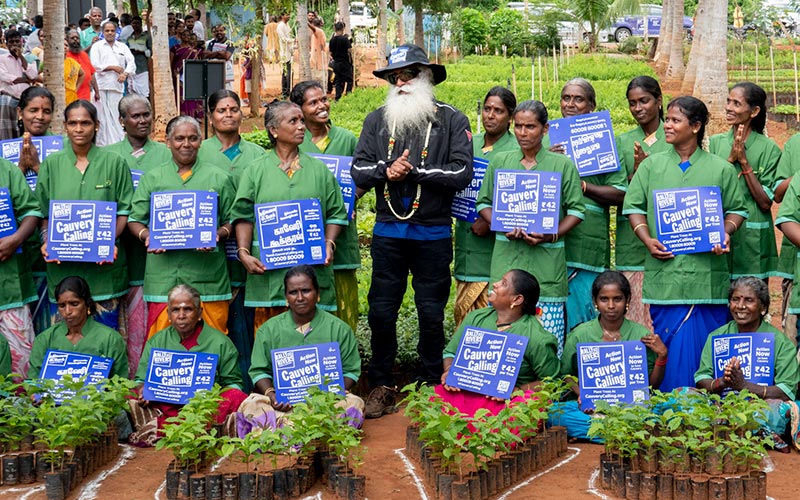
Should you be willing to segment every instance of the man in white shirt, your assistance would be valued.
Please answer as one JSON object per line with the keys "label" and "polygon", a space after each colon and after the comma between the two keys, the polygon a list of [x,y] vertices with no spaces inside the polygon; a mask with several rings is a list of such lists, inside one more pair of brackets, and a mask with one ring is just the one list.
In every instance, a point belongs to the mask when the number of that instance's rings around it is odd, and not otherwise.
{"label": "man in white shirt", "polygon": [[124,138],[124,133],[119,122],[118,104],[123,95],[125,80],[136,71],[135,60],[127,45],[116,41],[116,33],[117,25],[112,21],[106,21],[102,26],[103,40],[94,44],[90,53],[91,62],[96,71],[95,75],[100,94],[99,108],[100,126],[97,136],[97,145],[101,146],[118,142]]}
{"label": "man in white shirt", "polygon": [[232,57],[235,50],[234,45],[229,42],[226,35],[226,29],[224,25],[219,24],[213,28],[214,39],[209,42],[203,56],[206,59],[215,59],[225,61],[225,69],[226,67],[225,78],[226,88],[233,91],[234,71]]}
{"label": "man in white shirt", "polygon": [[0,55],[0,140],[12,139],[18,137],[19,133],[17,126],[17,108],[21,93],[31,85],[38,77],[38,70],[35,63],[28,63],[23,54],[23,46],[21,34],[14,29],[8,29],[5,34],[7,53]]}
{"label": "man in white shirt", "polygon": [[282,66],[281,94],[283,98],[288,98],[292,86],[292,69],[291,64],[293,56],[294,40],[291,35],[291,30],[288,25],[290,16],[287,12],[283,12],[277,27],[277,33],[279,41],[279,55]]}

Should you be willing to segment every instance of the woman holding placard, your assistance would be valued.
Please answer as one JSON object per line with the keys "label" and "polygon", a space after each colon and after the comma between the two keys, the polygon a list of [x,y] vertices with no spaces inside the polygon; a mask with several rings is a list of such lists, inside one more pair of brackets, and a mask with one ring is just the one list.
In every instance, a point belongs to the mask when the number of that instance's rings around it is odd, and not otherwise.
{"label": "woman holding placard", "polygon": [[[169,290],[179,284],[188,283],[199,291],[204,302],[203,318],[211,327],[227,333],[228,301],[232,297],[225,256],[221,243],[231,236],[232,228],[228,221],[235,190],[229,174],[216,166],[198,161],[197,157],[201,142],[202,134],[199,123],[193,118],[182,115],[171,119],[167,126],[166,143],[172,153],[172,161],[157,168],[148,170],[141,178],[133,198],[129,229],[134,236],[143,242],[148,249],[144,282],[144,296],[148,304],[148,331],[150,336],[169,326],[169,315],[167,306]],[[155,249],[151,235],[155,214],[151,212],[151,198],[156,193],[185,191],[209,192],[217,194],[215,245],[205,248],[169,249]],[[199,224],[199,213],[193,213],[194,223]],[[162,214],[166,217],[175,211]]]}
{"label": "woman holding placard", "polygon": [[147,341],[134,379],[140,384],[136,391],[140,398],[130,401],[130,410],[136,432],[131,438],[132,443],[152,446],[157,439],[157,430],[163,427],[165,420],[178,415],[182,405],[144,400],[142,390],[150,372],[151,356],[154,349],[171,351],[213,354],[217,356],[217,362],[214,382],[223,388],[216,418],[216,424],[227,423],[225,431],[228,435],[233,435],[234,426],[232,417],[228,423],[225,419],[235,412],[247,396],[242,390],[243,384],[242,376],[238,364],[238,352],[232,341],[223,333],[202,321],[203,309],[200,292],[191,286],[180,284],[168,291],[168,306],[169,326],[157,333]]}
{"label": "woman holding placard", "polygon": [[476,211],[491,227],[494,201],[496,171],[507,170],[546,172],[558,172],[561,176],[559,218],[556,232],[552,234],[528,233],[519,228],[508,232],[495,232],[495,241],[491,262],[491,282],[499,281],[509,268],[524,269],[536,276],[542,287],[538,305],[542,310],[542,325],[558,339],[559,347],[563,345],[565,334],[564,316],[568,290],[566,261],[563,237],[583,220],[585,210],[580,191],[581,182],[574,164],[568,157],[548,151],[541,142],[548,129],[548,114],[543,102],[528,100],[518,105],[514,112],[514,132],[520,149],[496,154],[490,161],[476,201]]}
{"label": "woman holding placard", "polygon": [[30,380],[38,378],[48,350],[57,350],[106,357],[114,360],[109,376],[128,377],[128,366],[126,345],[118,332],[99,323],[93,317],[97,312],[97,305],[93,298],[87,281],[80,276],[69,276],[59,282],[55,288],[55,302],[63,321],[57,323],[37,336],[34,342],[27,375]]}
{"label": "woman holding placard", "polygon": [[[626,94],[631,114],[639,126],[616,137],[616,142],[620,165],[630,180],[643,160],[651,154],[668,150],[671,146],[665,140],[663,126],[663,115],[662,92],[658,81],[649,76],[640,76],[633,79],[628,85]],[[616,248],[615,268],[623,273],[631,284],[632,295],[627,317],[652,329],[652,321],[647,304],[643,304],[641,291],[644,277],[644,265],[646,250],[640,241],[633,233],[627,217],[618,208],[616,230]]]}
{"label": "woman holding placard", "polygon": [[[730,250],[730,237],[742,224],[747,214],[744,198],[738,186],[735,169],[727,162],[700,149],[708,117],[708,111],[703,101],[684,95],[669,102],[664,128],[666,141],[673,146],[672,150],[651,155],[643,160],[632,180],[625,198],[622,214],[628,216],[633,231],[647,248],[643,294],[643,301],[649,304],[655,334],[659,335],[671,352],[661,390],[669,391],[675,388],[693,385],[692,375],[699,364],[700,354],[709,332],[725,323],[727,315],[726,290],[730,275],[729,261],[726,255]],[[720,192],[721,205],[716,227],[724,226],[724,235],[708,230],[708,241],[714,243],[710,252],[672,254],[659,239],[657,209],[667,215],[667,204],[656,207],[654,190],[667,190],[663,195],[665,200],[681,198],[675,190],[692,188],[699,211],[698,187],[713,186]],[[697,234],[675,231],[676,236]],[[695,212],[684,209],[685,214],[694,216]]]}
{"label": "woman holding placard", "polygon": [[[647,348],[647,367],[650,387],[657,389],[660,385],[665,371],[668,350],[657,334],[652,334],[642,325],[626,318],[632,296],[630,283],[622,273],[617,271],[605,271],[596,278],[592,286],[592,301],[598,313],[598,317],[575,328],[568,336],[561,360],[561,376],[578,376],[579,372],[577,343],[641,341]],[[569,437],[579,439],[591,439],[588,435],[591,416],[580,409],[578,400],[558,404],[558,409],[551,412],[551,424],[566,426]],[[576,396],[580,396],[580,387],[576,384],[572,388]]]}
{"label": "woman holding placard", "polygon": [[[622,204],[628,181],[625,169],[621,168],[617,171],[584,176],[579,180],[585,207],[585,222],[564,237],[567,266],[569,295],[566,306],[567,332],[579,324],[594,318],[596,313],[589,299],[592,284],[597,275],[610,267],[610,250],[609,229],[610,221],[609,206]],[[593,113],[596,108],[596,94],[591,84],[583,78],[574,78],[566,83],[562,89],[560,97],[561,114],[565,118]],[[565,154],[566,148],[565,144],[555,144],[549,150]]]}
{"label": "woman holding placard", "polygon": [[748,82],[742,82],[733,86],[729,92],[726,105],[726,120],[731,127],[730,131],[710,137],[709,151],[733,164],[738,170],[739,187],[744,195],[748,212],[748,218],[743,227],[731,237],[731,274],[734,279],[743,276],[753,276],[764,279],[777,275],[777,264],[778,256],[771,210],[773,194],[771,189],[775,183],[778,164],[782,153],[773,140],[763,135],[766,122],[767,107],[765,91],[758,85]]}
{"label": "woman holding placard", "polygon": [[[129,285],[127,263],[124,248],[118,244],[118,239],[126,227],[133,190],[130,172],[124,160],[116,154],[97,147],[94,143],[99,123],[95,106],[88,101],[78,100],[68,105],[64,112],[66,134],[70,146],[47,157],[41,164],[35,193],[39,203],[39,209],[44,216],[40,226],[43,243],[40,250],[47,263],[47,280],[51,304],[55,302],[55,285],[68,276],[83,276],[93,291],[98,308],[97,321],[113,329],[125,331],[125,317],[120,314],[121,298],[127,293]],[[116,216],[113,236],[117,242],[108,261],[98,263],[92,262],[68,262],[55,260],[48,256],[48,235],[51,202],[68,200],[111,202],[116,203]],[[52,322],[59,319],[57,310]]]}
{"label": "woman holding placard", "polygon": [[459,328],[446,347],[443,354],[443,362],[444,372],[441,378],[441,385],[436,387],[436,392],[445,400],[469,416],[473,416],[478,409],[483,408],[490,410],[493,414],[505,407],[506,402],[461,389],[447,384],[447,379],[466,328],[471,327],[497,331],[527,337],[528,341],[519,371],[514,389],[523,391],[534,390],[542,379],[549,377],[555,377],[558,372],[558,364],[556,339],[544,329],[536,316],[540,290],[539,282],[532,274],[520,269],[512,269],[503,275],[501,279],[493,284],[488,296],[492,306],[468,313]]}
{"label": "woman holding placard", "polygon": [[[494,237],[489,224],[479,216],[473,223],[456,218],[454,234],[454,267],[453,272],[457,285],[454,309],[455,324],[459,325],[467,313],[487,306],[489,288],[491,257],[494,246]],[[510,130],[510,124],[517,102],[513,92],[503,87],[497,86],[490,89],[484,99],[481,111],[481,121],[484,125],[485,133],[473,135],[473,157],[488,161],[498,153],[520,148]],[[471,184],[467,189],[475,189]],[[473,171],[477,170],[473,164]]]}
{"label": "woman holding placard", "polygon": [[302,110],[295,104],[283,101],[275,101],[267,107],[264,120],[269,136],[275,147],[245,171],[240,181],[231,217],[235,224],[238,256],[248,272],[246,287],[245,306],[256,307],[255,329],[259,328],[268,319],[286,310],[287,303],[284,295],[283,280],[284,270],[280,268],[269,270],[260,258],[259,228],[255,223],[255,206],[263,203],[315,199],[319,201],[324,227],[324,265],[317,265],[316,270],[320,285],[319,308],[332,312],[336,310],[336,300],[331,265],[335,248],[335,241],[343,226],[349,224],[339,186],[334,176],[321,161],[300,152],[298,148],[304,140],[305,129]]}
{"label": "woman holding placard", "polygon": [[[772,433],[775,449],[789,453],[788,445],[779,437],[785,433],[791,419],[793,432],[797,434],[798,410],[795,400],[800,375],[795,346],[784,334],[764,319],[769,310],[770,296],[767,284],[756,276],[739,277],[731,283],[728,294],[728,308],[734,320],[710,333],[702,352],[700,366],[694,376],[697,388],[718,394],[731,390],[736,391],[747,390],[757,397],[767,401],[770,407],[765,424]],[[756,369],[754,356],[743,362],[735,355],[725,363],[720,375],[715,367],[715,337],[753,334],[754,333],[770,333],[775,341],[767,343],[772,347],[773,361],[769,378],[772,383],[756,383],[745,378],[745,369],[753,378],[763,371]],[[797,435],[792,435],[795,446],[800,446]],[[750,352],[754,355],[756,350],[751,348]]]}

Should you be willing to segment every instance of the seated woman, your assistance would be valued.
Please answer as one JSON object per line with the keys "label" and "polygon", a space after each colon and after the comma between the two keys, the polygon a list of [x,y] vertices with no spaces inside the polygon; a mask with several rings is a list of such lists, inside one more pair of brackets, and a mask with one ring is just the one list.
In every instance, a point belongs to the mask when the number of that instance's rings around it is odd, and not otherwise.
{"label": "seated woman", "polygon": [[247,396],[241,390],[243,383],[241,373],[238,367],[238,352],[230,339],[223,333],[205,324],[202,320],[202,305],[199,291],[190,286],[181,284],[174,287],[168,292],[168,313],[171,326],[159,331],[147,341],[134,379],[140,384],[137,390],[139,400],[130,400],[130,410],[136,432],[129,437],[132,444],[151,447],[159,437],[157,431],[162,428],[167,418],[177,415],[181,407],[178,405],[144,400],[141,396],[144,382],[148,370],[152,349],[208,353],[218,355],[218,361],[215,376],[215,383],[223,387],[222,398],[216,417],[216,424],[225,424],[225,434],[233,434],[235,427],[233,418],[226,421],[226,417],[233,414]]}
{"label": "seated woman", "polygon": [[[715,330],[709,335],[702,352],[700,366],[694,376],[696,387],[714,393],[721,393],[727,389],[738,391],[745,389],[767,402],[770,408],[765,425],[772,434],[776,450],[788,453],[790,447],[779,437],[785,433],[791,419],[794,445],[798,447],[797,427],[798,423],[798,411],[795,399],[800,376],[795,347],[784,334],[764,320],[769,308],[770,300],[769,289],[762,279],[751,276],[738,278],[730,284],[728,296],[729,310],[734,320]],[[752,332],[768,332],[774,334],[774,346],[773,385],[759,385],[746,380],[738,358],[731,359],[725,367],[723,377],[714,378],[712,338],[717,335],[729,335]]]}
{"label": "seated woman", "polygon": [[289,310],[270,319],[257,330],[249,374],[255,386],[255,393],[250,395],[238,411],[246,417],[259,417],[271,410],[276,411],[276,419],[292,409],[290,404],[277,402],[273,381],[272,350],[320,343],[337,342],[339,346],[346,395],[343,409],[357,410],[358,415],[353,415],[359,426],[363,419],[364,403],[361,398],[349,392],[358,380],[361,372],[361,361],[354,332],[344,321],[318,307],[320,288],[314,268],[308,265],[300,265],[289,269],[284,278],[284,288]]}
{"label": "seated woman", "polygon": [[38,378],[48,350],[58,350],[106,357],[114,360],[109,377],[116,375],[127,379],[128,373],[128,365],[126,345],[120,334],[116,331],[97,322],[92,317],[97,311],[95,302],[92,297],[88,283],[80,276],[70,276],[63,279],[56,285],[54,293],[59,314],[63,319],[37,336],[33,342],[28,373],[28,379]]}
{"label": "seated woman", "polygon": [[[619,342],[640,340],[647,348],[649,383],[652,388],[658,388],[662,381],[666,366],[668,350],[658,335],[651,333],[642,325],[625,318],[631,299],[631,289],[629,281],[620,271],[604,271],[594,280],[591,291],[594,306],[598,313],[598,317],[578,326],[568,335],[561,361],[561,376],[578,375],[577,343]],[[576,439],[592,439],[587,435],[591,419],[590,412],[581,411],[579,399],[560,403],[550,413],[550,424],[565,426],[569,437]],[[579,395],[580,389],[577,384],[572,387],[575,397]]]}
{"label": "seated woman", "polygon": [[512,269],[504,274],[501,279],[493,284],[488,297],[491,306],[473,311],[466,315],[459,328],[446,347],[443,354],[443,362],[444,372],[441,379],[442,385],[436,387],[437,394],[468,416],[473,416],[478,409],[484,408],[495,414],[506,406],[504,401],[454,387],[445,383],[459,346],[462,337],[467,327],[473,327],[504,332],[527,337],[528,342],[514,389],[526,391],[535,389],[541,380],[547,377],[556,376],[558,372],[557,341],[555,337],[544,329],[536,317],[536,305],[539,301],[540,287],[539,283],[533,275],[521,269]]}

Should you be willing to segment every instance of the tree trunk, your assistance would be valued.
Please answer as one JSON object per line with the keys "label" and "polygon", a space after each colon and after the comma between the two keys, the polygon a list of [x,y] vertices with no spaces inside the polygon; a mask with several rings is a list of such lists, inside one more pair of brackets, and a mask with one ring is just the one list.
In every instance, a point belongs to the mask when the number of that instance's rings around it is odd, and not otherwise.
{"label": "tree trunk", "polygon": [[[696,79],[692,94],[700,98],[706,103],[711,117],[717,118],[724,117],[724,107],[728,93],[727,84],[726,58],[719,55],[727,53],[727,0],[703,0],[707,8],[702,12],[698,9],[698,20],[702,14],[707,18],[703,25],[705,35],[702,40],[702,47],[698,47],[698,58]],[[715,133],[712,129],[708,134]]]}
{"label": "tree trunk", "polygon": [[394,0],[394,12],[398,15],[396,31],[397,31],[397,35],[398,45],[402,45],[406,43],[405,38],[404,26],[403,17],[403,0]]}
{"label": "tree trunk", "polygon": [[338,0],[338,9],[341,19],[345,24],[345,34],[350,37],[352,30],[350,25],[349,4],[349,0]]}
{"label": "tree trunk", "polygon": [[694,34],[689,57],[680,93],[687,96],[693,92],[696,80],[698,65],[701,59],[700,52],[704,46],[704,42],[707,18],[705,14],[706,8],[706,0],[700,0],[697,6],[694,25]]}
{"label": "tree trunk", "polygon": [[[261,103],[261,73],[263,57],[263,45],[261,42],[261,36],[258,36],[256,46],[256,55],[251,60],[251,66],[252,70],[251,77],[251,88],[249,96],[250,108],[250,112],[249,116],[252,118],[258,117]],[[259,32],[263,32],[263,28],[265,24],[264,13],[261,0],[255,0],[255,13],[258,20],[260,28]]]}
{"label": "tree trunk", "polygon": [[152,0],[152,23],[150,27],[153,49],[152,65],[153,69],[154,133],[157,138],[163,137],[168,121],[178,114],[175,98],[175,92],[172,80],[169,55],[167,22],[168,0]]}
{"label": "tree trunk", "polygon": [[300,61],[300,81],[304,81],[312,79],[310,60],[310,38],[311,34],[307,21],[307,15],[308,9],[306,0],[297,1],[297,38],[299,47]]}
{"label": "tree trunk", "polygon": [[116,10],[112,11],[116,14],[117,18],[124,12],[128,11],[125,9],[123,0],[115,0],[114,3],[114,9]]}
{"label": "tree trunk", "polygon": [[672,48],[672,23],[673,11],[672,4],[677,0],[663,0],[662,16],[659,34],[659,41],[654,58],[655,68],[658,73],[663,76],[666,73]]}
{"label": "tree trunk", "polygon": [[671,20],[671,46],[669,54],[669,61],[666,73],[666,81],[673,83],[678,83],[683,80],[685,69],[683,58],[683,41],[684,37],[683,20],[684,0],[673,0],[668,4],[672,13]]}
{"label": "tree trunk", "polygon": [[388,19],[387,4],[387,0],[378,0],[378,25],[377,36],[376,67],[382,68],[385,57],[387,45]]}
{"label": "tree trunk", "polygon": [[425,50],[424,35],[424,28],[423,21],[424,19],[423,8],[421,4],[414,8],[415,24],[414,39],[414,43]]}
{"label": "tree trunk", "polygon": [[[55,97],[55,106],[53,110],[53,117],[62,117],[65,104],[64,57],[65,57],[63,36],[65,24],[66,0],[47,0],[43,6],[44,28],[45,32],[52,35],[45,38],[44,43],[44,72],[43,79],[45,87],[49,89]],[[51,123],[51,131],[56,134],[63,134],[63,120],[56,118]]]}
{"label": "tree trunk", "polygon": [[27,0],[25,10],[25,14],[28,19],[31,19],[40,12],[39,8],[39,4],[38,0]]}

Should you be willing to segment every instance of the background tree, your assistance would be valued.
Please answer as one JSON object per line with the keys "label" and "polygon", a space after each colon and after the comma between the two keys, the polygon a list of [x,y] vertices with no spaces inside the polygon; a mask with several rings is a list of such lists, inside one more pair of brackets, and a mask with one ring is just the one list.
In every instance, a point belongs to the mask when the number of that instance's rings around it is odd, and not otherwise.
{"label": "background tree", "polygon": [[152,59],[153,71],[154,132],[156,137],[161,137],[165,133],[167,124],[170,119],[178,114],[177,109],[170,65],[167,22],[168,0],[152,0],[151,8],[152,20],[150,27],[153,49],[153,55]]}
{"label": "background tree", "polygon": [[297,1],[296,9],[297,21],[297,37],[300,59],[300,70],[299,81],[305,81],[312,79],[310,64],[310,32],[307,21],[307,17],[308,9],[306,0]]}
{"label": "background tree", "polygon": [[44,55],[44,85],[55,95],[55,107],[53,111],[54,119],[51,123],[51,129],[53,133],[59,134],[63,133],[63,120],[59,119],[63,114],[65,104],[64,55],[64,13],[66,9],[66,0],[46,0],[43,5],[44,31],[47,35],[43,43]]}
{"label": "background tree", "polygon": [[684,57],[683,42],[685,35],[683,24],[684,5],[683,0],[670,0],[666,6],[670,12],[670,43],[669,60],[666,72],[666,78],[667,82],[681,82],[684,76],[685,67],[683,57]]}
{"label": "background tree", "polygon": [[[727,58],[719,55],[727,53],[727,0],[699,0],[696,16],[697,22],[702,24],[703,36],[693,41],[693,45],[697,45],[697,50],[692,51],[690,57],[696,58],[696,73],[694,87],[691,93],[704,101],[708,107],[712,120],[721,120],[724,115],[724,108],[728,92],[727,67]],[[720,130],[712,125],[710,133]]]}
{"label": "background tree", "polygon": [[376,67],[382,67],[387,48],[388,28],[388,5],[387,0],[378,0],[377,38],[376,63]]}
{"label": "background tree", "polygon": [[656,70],[659,74],[664,75],[668,66],[672,42],[672,10],[669,5],[676,0],[664,0],[662,7],[662,15],[656,51],[654,59]]}
{"label": "background tree", "polygon": [[405,33],[403,15],[404,9],[403,0],[394,0],[394,12],[397,16],[396,22],[397,40],[398,45],[402,45],[406,43],[405,38]]}
{"label": "background tree", "polygon": [[414,14],[414,43],[419,46],[425,48],[424,31],[424,11],[427,10],[434,13],[441,13],[453,11],[453,0],[406,0],[404,4],[412,7]]}
{"label": "background tree", "polygon": [[349,0],[338,0],[337,4],[339,14],[342,20],[345,24],[345,34],[349,36],[352,32],[350,24],[349,5]]}

